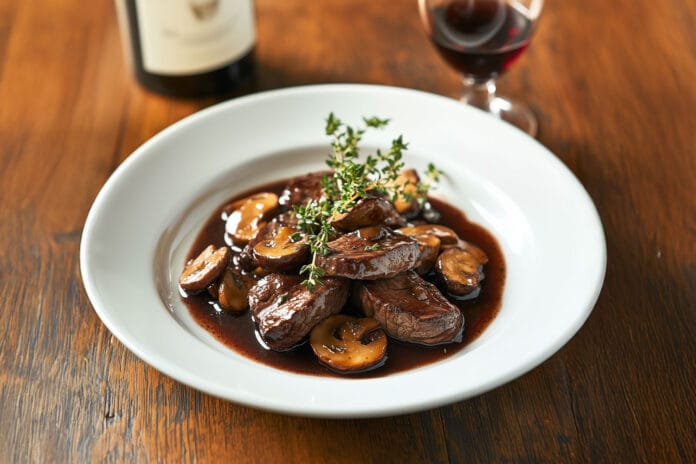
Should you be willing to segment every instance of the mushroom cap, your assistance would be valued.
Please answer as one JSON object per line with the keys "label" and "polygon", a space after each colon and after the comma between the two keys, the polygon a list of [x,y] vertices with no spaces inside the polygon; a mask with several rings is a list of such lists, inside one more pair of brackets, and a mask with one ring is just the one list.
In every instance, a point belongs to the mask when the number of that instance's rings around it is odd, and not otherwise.
{"label": "mushroom cap", "polygon": [[396,186],[400,186],[406,195],[399,194],[393,203],[395,208],[398,213],[403,215],[408,218],[412,218],[418,215],[421,210],[421,205],[418,200],[418,184],[420,180],[416,170],[412,169],[404,169],[392,183]]}
{"label": "mushroom cap", "polygon": [[457,233],[452,229],[446,226],[437,224],[419,224],[421,225],[410,226],[399,228],[397,231],[410,236],[429,235],[433,235],[439,238],[443,246],[457,244],[459,240]]}
{"label": "mushroom cap", "polygon": [[187,262],[179,278],[179,284],[182,289],[189,291],[196,291],[204,289],[217,279],[225,268],[229,260],[230,250],[225,246],[216,249],[213,245],[209,245],[195,258]]}
{"label": "mushroom cap", "polygon": [[267,192],[261,192],[236,201],[226,207],[227,215],[225,229],[234,244],[238,246],[243,246],[256,236],[262,224],[264,218],[278,207],[278,197],[275,193]]}
{"label": "mushroom cap", "polygon": [[228,266],[222,275],[217,294],[218,303],[221,308],[227,310],[240,313],[245,311],[249,308],[248,299],[248,294],[250,289],[255,283],[254,277],[242,273],[241,269]]}
{"label": "mushroom cap", "polygon": [[437,236],[428,234],[414,236],[418,242],[418,244],[420,253],[414,269],[419,275],[426,275],[434,266],[440,251],[441,241]]}
{"label": "mushroom cap", "polygon": [[303,236],[298,240],[293,240],[298,230],[293,227],[281,226],[275,232],[273,236],[266,240],[262,240],[255,245],[253,249],[253,254],[256,261],[263,269],[277,272],[284,271],[290,271],[307,261],[309,254],[309,247]]}
{"label": "mushroom cap", "polygon": [[333,370],[345,373],[356,373],[381,366],[386,360],[387,339],[386,335],[376,320],[371,318],[358,318],[340,314],[325,319],[312,329],[310,336],[310,345],[321,363]]}
{"label": "mushroom cap", "polygon": [[453,295],[462,296],[469,294],[478,288],[481,282],[484,278],[483,267],[488,261],[487,255],[479,248],[467,242],[461,241],[461,246],[455,246],[445,249],[438,257],[436,263],[436,270],[438,277],[445,287],[447,291]]}

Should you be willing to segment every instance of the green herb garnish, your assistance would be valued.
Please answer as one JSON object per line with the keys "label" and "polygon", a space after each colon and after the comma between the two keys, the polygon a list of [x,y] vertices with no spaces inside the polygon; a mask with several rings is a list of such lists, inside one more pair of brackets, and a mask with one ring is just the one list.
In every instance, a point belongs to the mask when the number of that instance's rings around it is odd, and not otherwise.
{"label": "green herb garnish", "polygon": [[[332,217],[350,211],[358,201],[376,192],[395,200],[400,196],[409,201],[415,197],[422,203],[426,200],[428,190],[439,180],[441,172],[429,163],[425,180],[419,182],[415,185],[411,181],[396,182],[405,165],[402,160],[404,151],[409,147],[401,135],[392,141],[391,146],[388,152],[377,150],[374,155],[368,155],[363,162],[359,161],[359,150],[358,145],[367,128],[384,128],[390,121],[376,117],[363,118],[364,127],[354,128],[345,124],[331,113],[326,120],[325,133],[332,137],[331,150],[326,163],[334,174],[322,177],[322,183],[324,194],[319,200],[311,200],[304,205],[293,207],[299,228],[306,237],[312,256],[311,262],[300,269],[300,274],[307,276],[303,283],[311,292],[320,282],[325,273],[317,264],[317,258],[331,253],[328,243],[333,231],[330,221]],[[379,249],[379,243],[365,247],[365,251],[375,250]]]}
{"label": "green herb garnish", "polygon": [[380,244],[378,243],[373,243],[375,244],[365,246],[364,249],[364,251],[376,251],[380,249]]}

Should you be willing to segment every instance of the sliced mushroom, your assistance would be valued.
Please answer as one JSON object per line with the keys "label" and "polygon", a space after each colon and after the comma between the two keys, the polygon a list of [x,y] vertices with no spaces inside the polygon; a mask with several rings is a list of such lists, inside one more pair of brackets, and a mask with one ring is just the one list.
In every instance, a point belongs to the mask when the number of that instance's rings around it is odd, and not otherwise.
{"label": "sliced mushroom", "polygon": [[216,249],[213,245],[209,245],[195,258],[187,262],[179,278],[179,284],[183,290],[194,291],[203,290],[216,280],[225,268],[228,262],[230,252],[228,248],[224,246]]}
{"label": "sliced mushroom", "polygon": [[226,232],[229,236],[234,244],[238,246],[243,246],[256,236],[265,218],[278,207],[278,198],[276,194],[268,192],[261,192],[237,201],[229,205],[225,209],[227,213],[226,226]]}
{"label": "sliced mushroom", "polygon": [[217,295],[219,306],[223,309],[235,312],[242,312],[249,308],[248,299],[248,295],[249,291],[256,283],[252,276],[244,273],[238,268],[228,266],[222,276],[218,289]]}
{"label": "sliced mushroom", "polygon": [[419,275],[425,275],[432,269],[437,259],[440,249],[441,240],[437,236],[428,234],[414,236],[418,242],[418,244],[420,253],[414,269]]}
{"label": "sliced mushroom", "polygon": [[395,226],[402,226],[405,222],[394,207],[392,203],[384,198],[376,197],[360,199],[349,211],[335,216],[330,219],[330,223],[338,229],[345,231],[351,231],[362,227],[378,225]]}
{"label": "sliced mushroom", "polygon": [[220,280],[216,280],[207,286],[207,291],[210,296],[215,299],[218,299],[219,295]]}
{"label": "sliced mushroom", "polygon": [[246,271],[252,271],[259,266],[254,255],[254,247],[259,243],[263,241],[272,239],[279,229],[283,224],[276,221],[277,215],[269,222],[264,223],[260,225],[258,233],[244,246],[239,254],[240,266]]}
{"label": "sliced mushroom", "polygon": [[310,336],[310,342],[312,349],[322,364],[334,370],[346,373],[356,373],[381,366],[386,360],[387,337],[377,321],[371,318],[358,318],[339,314],[327,318],[312,329]]}
{"label": "sliced mushroom", "polygon": [[300,266],[307,260],[309,253],[309,247],[305,241],[299,236],[298,230],[292,227],[280,226],[271,238],[261,241],[254,246],[253,252],[255,260],[263,269],[278,272],[285,271],[289,271]]}
{"label": "sliced mushroom", "polygon": [[448,248],[441,253],[436,262],[436,271],[440,280],[450,294],[460,296],[468,295],[478,289],[481,282],[484,278],[483,267],[488,261],[488,257],[483,250],[476,246],[461,240],[459,245]]}
{"label": "sliced mushroom", "polygon": [[404,227],[396,230],[402,233],[410,236],[429,235],[433,235],[439,238],[444,249],[445,245],[454,245],[458,243],[459,238],[456,232],[449,227],[437,224],[422,224],[414,226]]}
{"label": "sliced mushroom", "polygon": [[398,177],[391,184],[400,187],[407,196],[400,194],[393,203],[395,208],[398,213],[408,218],[412,218],[418,215],[421,211],[421,207],[418,198],[418,184],[420,180],[417,172],[413,169],[406,169],[400,173]]}

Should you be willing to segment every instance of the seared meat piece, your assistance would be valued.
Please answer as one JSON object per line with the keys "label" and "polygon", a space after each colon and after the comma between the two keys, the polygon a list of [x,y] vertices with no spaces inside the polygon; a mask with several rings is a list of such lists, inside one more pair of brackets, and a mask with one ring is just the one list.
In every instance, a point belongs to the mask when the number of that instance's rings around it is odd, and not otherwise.
{"label": "seared meat piece", "polygon": [[376,225],[397,226],[403,226],[406,222],[399,214],[392,203],[384,198],[378,197],[360,199],[353,208],[347,212],[333,217],[330,221],[335,228],[345,231],[351,231],[363,227]]}
{"label": "seared meat piece", "polygon": [[379,367],[385,363],[387,356],[387,337],[379,322],[372,318],[357,318],[342,314],[338,314],[330,317],[316,325],[312,330],[310,336],[310,345],[320,362],[331,369],[344,373],[351,373],[362,372]]}
{"label": "seared meat piece", "polygon": [[322,171],[292,178],[282,193],[279,199],[280,206],[290,207],[293,205],[300,205],[304,204],[311,199],[317,200],[321,197],[323,192],[322,177],[331,175],[330,171]]}
{"label": "seared meat piece", "polygon": [[461,311],[447,300],[434,285],[422,279],[413,270],[392,278],[358,283],[354,286],[354,291],[361,307],[365,314],[378,320],[387,333],[392,337],[403,341],[431,345],[461,341],[464,321]]}
{"label": "seared meat piece", "polygon": [[331,252],[328,256],[318,257],[317,264],[328,276],[338,276],[362,280],[371,280],[391,277],[414,267],[419,257],[419,250],[418,243],[414,238],[394,232],[389,228],[378,226],[360,229],[342,236],[328,243]]}
{"label": "seared meat piece", "polygon": [[249,292],[249,303],[252,316],[257,325],[260,335],[268,346],[275,351],[283,351],[293,348],[307,335],[316,324],[328,317],[339,312],[345,303],[348,295],[349,283],[344,279],[325,277],[321,279],[323,284],[315,287],[312,293],[302,284],[303,277],[296,275],[270,274],[259,281]]}

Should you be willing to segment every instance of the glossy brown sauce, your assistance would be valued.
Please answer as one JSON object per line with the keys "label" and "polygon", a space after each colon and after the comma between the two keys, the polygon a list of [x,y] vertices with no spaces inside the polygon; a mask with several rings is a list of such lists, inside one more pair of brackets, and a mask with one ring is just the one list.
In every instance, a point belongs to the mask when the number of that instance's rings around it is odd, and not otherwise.
{"label": "glossy brown sauce", "polygon": [[[221,342],[233,350],[258,362],[280,369],[297,373],[321,376],[338,376],[346,378],[379,377],[411,369],[442,360],[456,353],[479,336],[496,316],[501,306],[506,270],[504,258],[496,239],[484,228],[467,220],[464,214],[454,206],[435,198],[430,198],[431,205],[443,215],[440,222],[456,231],[461,238],[479,246],[488,254],[489,261],[484,268],[485,275],[479,296],[473,300],[459,301],[450,300],[462,310],[465,322],[462,342],[432,347],[405,343],[389,338],[388,358],[384,366],[373,371],[352,375],[336,374],[319,364],[308,343],[286,352],[276,352],[266,349],[257,341],[255,328],[249,310],[240,315],[216,310],[207,292],[182,298],[195,321]],[[224,245],[225,224],[221,217],[224,206],[235,200],[263,191],[280,194],[289,180],[285,179],[255,188],[237,195],[223,204],[212,214],[195,240],[186,260],[196,257],[209,243],[219,247]],[[350,312],[354,309],[345,307],[343,311]],[[433,281],[429,276],[423,276],[428,280]]]}

